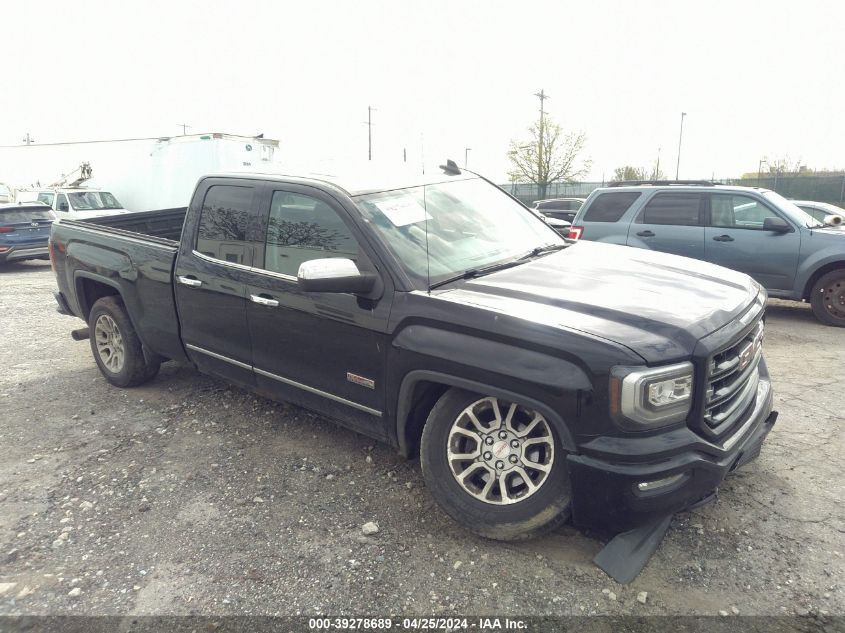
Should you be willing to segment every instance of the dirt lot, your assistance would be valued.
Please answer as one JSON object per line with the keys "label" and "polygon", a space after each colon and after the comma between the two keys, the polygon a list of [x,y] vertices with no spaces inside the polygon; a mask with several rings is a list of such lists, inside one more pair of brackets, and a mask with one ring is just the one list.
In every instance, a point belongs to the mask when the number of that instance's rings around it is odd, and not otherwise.
{"label": "dirt lot", "polygon": [[[54,280],[48,262],[28,262],[5,266],[0,279],[0,614],[459,614],[744,614],[845,613],[845,495],[843,489],[845,331],[819,325],[805,306],[772,301],[769,312],[766,352],[781,416],[759,459],[727,479],[715,503],[676,517],[665,540],[641,576],[628,586],[617,585],[590,562],[603,545],[601,538],[566,527],[543,539],[519,544],[488,542],[462,530],[437,508],[423,486],[418,463],[300,409],[261,399],[185,368],[167,364],[155,380],[141,388],[122,390],[109,386],[96,370],[87,342],[72,342],[68,332],[82,323],[54,312]],[[361,526],[371,520],[381,526],[377,535],[363,536]],[[645,605],[636,598],[647,591]]]}

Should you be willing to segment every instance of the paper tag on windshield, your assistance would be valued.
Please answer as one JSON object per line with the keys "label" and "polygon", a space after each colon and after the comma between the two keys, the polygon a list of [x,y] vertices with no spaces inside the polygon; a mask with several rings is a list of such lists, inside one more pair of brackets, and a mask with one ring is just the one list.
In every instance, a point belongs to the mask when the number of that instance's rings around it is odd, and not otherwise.
{"label": "paper tag on windshield", "polygon": [[375,202],[375,206],[384,213],[393,225],[399,227],[423,221],[427,219],[431,219],[431,215],[426,213],[425,208],[416,201],[413,197],[407,196],[399,197]]}

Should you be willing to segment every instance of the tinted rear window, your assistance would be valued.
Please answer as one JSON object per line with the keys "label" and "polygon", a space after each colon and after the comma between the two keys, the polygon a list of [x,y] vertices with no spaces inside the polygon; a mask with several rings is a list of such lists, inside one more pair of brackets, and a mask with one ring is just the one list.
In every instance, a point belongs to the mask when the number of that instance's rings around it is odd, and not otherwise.
{"label": "tinted rear window", "polygon": [[558,201],[553,201],[541,203],[539,205],[539,209],[570,210],[577,209],[580,205],[577,201],[560,200]]}
{"label": "tinted rear window", "polygon": [[15,208],[11,209],[7,208],[5,209],[0,209],[0,223],[13,223],[30,222],[33,220],[52,220],[53,216],[48,208]]}
{"label": "tinted rear window", "polygon": [[640,219],[642,223],[649,224],[695,226],[700,224],[701,193],[658,193],[646,204]]}
{"label": "tinted rear window", "polygon": [[584,217],[584,221],[597,222],[615,222],[620,219],[640,195],[640,192],[611,192],[600,194],[595,198],[589,207]]}
{"label": "tinted rear window", "polygon": [[200,218],[196,250],[209,257],[243,265],[252,265],[253,245],[261,231],[258,214],[252,210],[253,188],[244,186],[214,185],[209,188],[204,200]]}

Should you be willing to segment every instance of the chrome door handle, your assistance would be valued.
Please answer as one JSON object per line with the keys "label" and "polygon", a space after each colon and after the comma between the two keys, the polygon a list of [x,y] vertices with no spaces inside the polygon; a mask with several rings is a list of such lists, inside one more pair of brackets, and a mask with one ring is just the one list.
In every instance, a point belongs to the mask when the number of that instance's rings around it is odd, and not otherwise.
{"label": "chrome door handle", "polygon": [[278,307],[279,303],[277,300],[257,295],[251,294],[250,298],[252,302],[270,307]]}
{"label": "chrome door handle", "polygon": [[204,283],[200,280],[191,277],[183,276],[178,276],[178,281],[182,284],[186,285],[190,287],[200,287]]}

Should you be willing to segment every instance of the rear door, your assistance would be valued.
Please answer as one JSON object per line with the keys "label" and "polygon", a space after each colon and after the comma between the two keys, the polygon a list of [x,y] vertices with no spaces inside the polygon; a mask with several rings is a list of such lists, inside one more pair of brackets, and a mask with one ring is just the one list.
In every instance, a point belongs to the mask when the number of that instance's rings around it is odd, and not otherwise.
{"label": "rear door", "polygon": [[780,217],[792,225],[789,219],[780,214],[763,201],[750,195],[726,192],[709,194],[709,221],[705,231],[705,256],[708,261],[748,274],[769,290],[792,290],[797,269],[800,247],[800,234],[795,228],[785,233],[763,230],[763,223],[766,217]]}
{"label": "rear door", "polygon": [[290,184],[267,184],[266,246],[247,279],[247,315],[253,346],[253,362],[258,386],[285,400],[295,402],[363,429],[370,434],[382,434],[381,418],[385,395],[385,356],[388,343],[386,332],[392,293],[391,281],[381,274],[383,291],[378,299],[361,298],[352,294],[302,292],[297,283],[298,266],[309,260],[339,257],[353,260],[360,270],[379,273],[374,263],[375,257],[345,209],[331,196],[313,187]]}
{"label": "rear door", "polygon": [[579,232],[578,238],[615,244],[626,244],[629,220],[622,220],[625,215],[638,200],[642,194],[638,191],[606,191],[596,195],[577,212],[575,224],[583,228],[583,232]]}
{"label": "rear door", "polygon": [[210,178],[201,182],[191,203],[174,274],[174,286],[182,337],[188,355],[201,370],[247,385],[253,385],[251,344],[246,315],[246,286],[256,249],[260,249],[261,232],[259,203],[260,185],[254,181],[247,180]]}
{"label": "rear door", "polygon": [[705,195],[699,192],[667,192],[656,193],[645,205],[629,228],[627,242],[629,246],[654,250],[704,260],[704,223]]}

